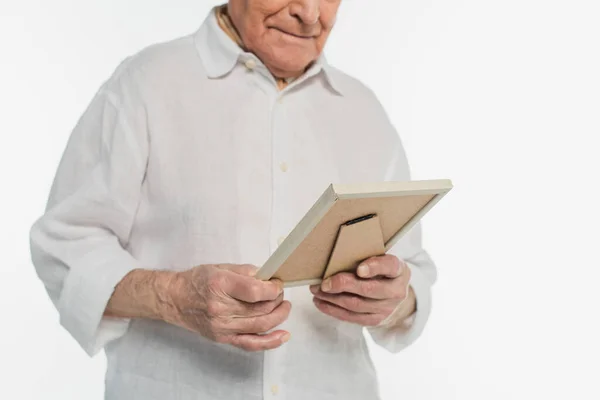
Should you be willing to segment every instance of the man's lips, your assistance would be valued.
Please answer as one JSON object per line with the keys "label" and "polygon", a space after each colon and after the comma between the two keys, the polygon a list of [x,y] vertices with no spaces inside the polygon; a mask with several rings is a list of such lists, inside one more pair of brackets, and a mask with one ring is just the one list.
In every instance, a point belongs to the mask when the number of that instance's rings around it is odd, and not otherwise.
{"label": "man's lips", "polygon": [[273,29],[287,35],[300,39],[310,39],[315,37],[319,35],[307,35],[291,33],[291,32],[275,27],[271,27],[271,29]]}

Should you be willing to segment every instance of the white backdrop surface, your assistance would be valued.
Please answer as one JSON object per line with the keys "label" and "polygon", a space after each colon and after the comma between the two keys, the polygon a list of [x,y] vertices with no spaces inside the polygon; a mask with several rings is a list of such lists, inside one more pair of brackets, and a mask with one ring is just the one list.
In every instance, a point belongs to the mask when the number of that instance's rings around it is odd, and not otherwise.
{"label": "white backdrop surface", "polygon": [[[374,1],[343,0],[338,22],[326,50],[331,63],[368,84],[378,95],[403,139],[415,179],[452,178],[456,188],[423,220],[425,245],[439,266],[439,278],[434,290],[434,309],[425,334],[411,348],[393,356],[373,347],[384,400],[401,399],[600,399],[598,383],[600,351],[599,293],[600,193],[600,4],[595,0],[468,0]],[[214,1],[190,0],[18,0],[0,0],[0,205],[0,246],[3,258],[0,298],[0,362],[2,399],[103,399],[104,356],[89,359],[62,328],[29,260],[28,229],[42,211],[55,170],[71,130],[99,86],[123,58],[150,44],[196,31]]]}

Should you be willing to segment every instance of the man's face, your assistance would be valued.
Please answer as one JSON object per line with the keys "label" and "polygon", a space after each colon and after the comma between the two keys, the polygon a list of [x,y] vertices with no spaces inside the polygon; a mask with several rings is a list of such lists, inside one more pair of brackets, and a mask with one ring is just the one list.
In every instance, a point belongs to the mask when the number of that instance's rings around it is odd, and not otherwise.
{"label": "man's face", "polygon": [[257,55],[275,76],[283,78],[291,77],[300,75],[309,64],[318,58],[333,27],[338,8],[341,0],[229,0],[229,13],[247,49]]}

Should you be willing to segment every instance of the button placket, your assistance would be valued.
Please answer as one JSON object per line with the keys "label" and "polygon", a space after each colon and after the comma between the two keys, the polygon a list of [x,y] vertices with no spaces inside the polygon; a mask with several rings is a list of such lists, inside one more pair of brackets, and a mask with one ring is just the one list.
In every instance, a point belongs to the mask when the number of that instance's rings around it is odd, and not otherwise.
{"label": "button placket", "polygon": [[285,121],[284,110],[277,100],[272,105],[272,125],[273,129],[272,134],[273,147],[272,156],[273,168],[272,172],[273,176],[273,222],[271,235],[273,244],[275,248],[280,246],[287,233],[288,219],[288,213],[282,207],[289,204],[290,186],[289,188],[290,180],[287,174],[290,167],[289,160],[290,139],[288,130]]}
{"label": "button placket", "polygon": [[278,385],[272,385],[271,387],[271,391],[273,395],[277,395],[279,393],[279,389]]}
{"label": "button placket", "polygon": [[[276,91],[273,85],[271,103],[271,130],[272,150],[271,154],[272,192],[272,208],[270,238],[272,252],[282,243],[287,233],[290,211],[286,209],[289,203],[290,189],[289,174],[283,172],[281,165],[285,161],[287,172],[288,163],[286,159],[291,143],[283,109],[277,100],[280,93]],[[287,345],[283,343],[281,347],[264,353],[264,370],[263,395],[265,399],[285,399],[285,388],[283,384],[283,366],[287,357]],[[289,321],[286,321],[276,329],[290,330]],[[287,287],[284,292],[285,300],[291,300],[290,292]]]}
{"label": "button placket", "polygon": [[257,66],[256,61],[250,58],[251,59],[247,59],[244,63],[245,66],[248,70],[253,71],[256,67]]}
{"label": "button placket", "polygon": [[250,72],[255,72],[262,76],[263,78],[271,84],[276,87],[277,84],[275,79],[270,72],[258,59],[254,58],[255,56],[249,54],[245,54],[240,60],[244,67]]}

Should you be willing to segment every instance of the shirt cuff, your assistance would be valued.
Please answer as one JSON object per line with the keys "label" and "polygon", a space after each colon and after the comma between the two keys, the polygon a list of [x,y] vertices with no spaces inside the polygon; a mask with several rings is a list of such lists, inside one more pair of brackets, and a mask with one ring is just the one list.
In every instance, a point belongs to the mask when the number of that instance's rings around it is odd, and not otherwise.
{"label": "shirt cuff", "polygon": [[416,311],[401,324],[389,327],[387,326],[382,326],[366,327],[367,330],[376,344],[392,353],[397,353],[404,349],[416,341],[421,335],[428,321],[431,310],[431,285],[429,281],[416,265],[406,262],[411,271],[411,278],[409,283],[415,293],[416,303]]}
{"label": "shirt cuff", "polygon": [[67,330],[80,345],[88,355],[93,356],[100,352],[107,343],[122,336],[126,333],[130,323],[130,319],[105,317],[104,313],[109,300],[117,284],[131,271],[140,267],[135,259],[127,251],[101,251],[106,249],[101,247],[89,253],[79,261],[75,267],[70,270],[64,284],[57,307],[59,312],[61,325]]}

